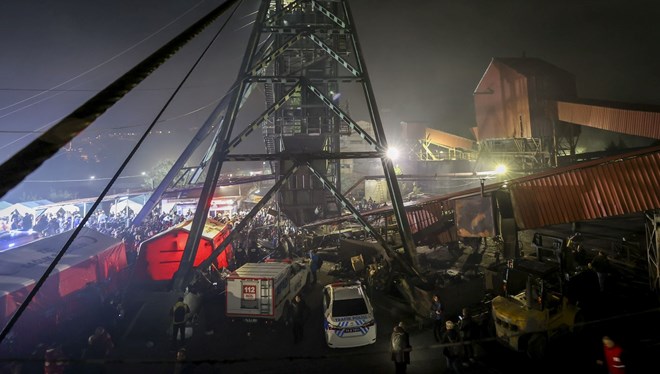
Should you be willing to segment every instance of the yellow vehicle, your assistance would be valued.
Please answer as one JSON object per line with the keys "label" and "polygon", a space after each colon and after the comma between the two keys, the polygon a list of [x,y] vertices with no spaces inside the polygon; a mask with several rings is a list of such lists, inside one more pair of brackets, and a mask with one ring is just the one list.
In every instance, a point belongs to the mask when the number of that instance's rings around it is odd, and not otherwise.
{"label": "yellow vehicle", "polygon": [[[577,306],[568,300],[562,292],[562,279],[558,263],[549,263],[532,260],[520,259],[514,261],[506,270],[505,279],[505,295],[495,297],[492,301],[492,314],[494,321],[496,336],[499,342],[517,351],[525,352],[532,358],[539,359],[544,358],[549,341],[558,335],[571,332],[582,325],[582,314]],[[524,283],[524,288],[516,287]]]}

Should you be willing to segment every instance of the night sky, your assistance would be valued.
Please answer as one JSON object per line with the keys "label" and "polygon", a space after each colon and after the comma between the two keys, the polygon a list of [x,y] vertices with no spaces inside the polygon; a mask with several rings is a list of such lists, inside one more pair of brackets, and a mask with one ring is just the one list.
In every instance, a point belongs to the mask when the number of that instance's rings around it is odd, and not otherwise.
{"label": "night sky", "polygon": [[[655,2],[650,1],[585,1],[473,0],[451,1],[427,0],[357,0],[350,3],[378,105],[386,129],[392,129],[401,121],[424,121],[431,127],[468,137],[475,120],[472,94],[492,57],[534,57],[543,59],[576,75],[579,97],[660,105],[657,68],[660,64],[657,42],[660,38]],[[0,3],[0,103],[0,162],[4,161],[42,131],[69,113],[222,1],[135,0],[58,1],[10,0]],[[193,132],[181,129],[202,123],[236,76],[250,30],[251,12],[256,9],[258,1],[246,1],[226,27],[216,45],[191,77],[182,94],[165,113],[159,130],[178,131],[180,135],[164,141],[162,137],[147,144],[132,172],[143,170],[165,156],[155,150],[167,149],[175,154],[186,145]],[[84,135],[108,134],[114,130],[134,129],[138,133],[146,128],[212,36],[207,31],[98,120]]]}
{"label": "night sky", "polygon": [[527,1],[521,0],[489,1],[420,1],[367,0],[353,2],[353,9],[379,103],[382,111],[395,118],[427,120],[433,127],[469,137],[468,129],[475,124],[472,94],[492,57],[536,57],[547,61],[576,75],[579,97],[653,104],[660,104],[660,92],[656,88],[660,76],[655,68],[660,65],[660,53],[656,45],[660,32],[657,26],[657,4],[650,1]]}

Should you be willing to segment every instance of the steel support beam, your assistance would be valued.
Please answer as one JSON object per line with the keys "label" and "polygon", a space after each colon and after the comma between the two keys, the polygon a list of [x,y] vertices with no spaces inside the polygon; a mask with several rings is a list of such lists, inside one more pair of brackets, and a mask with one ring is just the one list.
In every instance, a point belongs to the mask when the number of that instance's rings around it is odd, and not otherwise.
{"label": "steel support beam", "polygon": [[650,286],[651,290],[656,292],[660,291],[660,210],[654,210],[656,211],[649,212],[645,214],[646,218],[646,238],[647,242],[646,244],[648,264],[649,278]]}
{"label": "steel support beam", "polygon": [[40,136],[10,158],[0,165],[0,173],[3,177],[0,186],[0,198],[7,193],[75,137],[141,82],[153,71],[163,64],[181,48],[238,2],[236,0],[229,0],[220,5],[215,9],[130,70],[74,111],[55,124]]}
{"label": "steel support beam", "polygon": [[[416,250],[407,216],[405,212],[403,201],[392,161],[388,158],[382,158],[381,160],[386,178],[388,189],[392,203],[397,225],[405,252],[408,256],[410,263],[414,268],[418,269],[418,264]],[[366,78],[362,85],[363,91],[366,98],[367,105],[372,123],[374,127],[376,139],[382,148],[387,149],[387,143],[379,112],[377,107],[374,93],[369,80],[365,62],[362,54],[357,32],[354,30],[350,35],[353,41],[354,51],[358,64],[358,68],[362,73],[362,77]],[[353,28],[355,23],[352,17],[349,4],[345,0],[345,16],[348,21],[348,27]]]}
{"label": "steel support beam", "polygon": [[[339,192],[335,186],[321,173],[316,170],[309,162],[304,163],[309,169],[323,184],[324,188],[330,191],[335,198],[339,201],[341,206],[349,211],[353,217],[367,232],[373,236],[376,240],[385,250],[391,258],[400,259],[399,253],[392,249],[387,242],[349,201],[343,194]],[[407,261],[399,261],[405,268],[407,272],[414,274],[422,278],[421,274],[414,267],[408,266]]]}
{"label": "steel support beam", "polygon": [[232,228],[232,232],[226,237],[223,240],[213,251],[207,259],[206,259],[198,266],[203,269],[211,265],[224,250],[249,223],[254,217],[272,198],[279,190],[285,181],[299,168],[299,164],[295,164],[285,172],[282,176],[274,185],[250,211],[236,226]]}
{"label": "steel support beam", "polygon": [[[242,69],[237,76],[238,88],[232,96],[228,107],[228,111],[218,137],[223,140],[215,150],[208,166],[208,171],[194,215],[190,231],[179,266],[174,278],[174,288],[178,290],[184,290],[189,280],[194,261],[208,215],[211,203],[225,158],[227,144],[238,114],[243,96],[249,84],[245,78],[248,74],[259,45],[259,28],[254,27],[251,34],[242,64]],[[267,13],[269,2],[263,1],[257,14],[256,24],[262,24],[265,20]]]}
{"label": "steel support beam", "polygon": [[[202,171],[211,158],[214,151],[218,145],[220,131],[223,125],[223,121],[232,93],[239,87],[239,82],[235,82],[204,122],[191,141],[186,147],[163,179],[154,190],[147,201],[136,215],[132,223],[134,225],[139,225],[153,209],[156,204],[161,200],[163,194],[172,184],[179,171],[183,169],[190,157],[210,134],[213,127],[218,126],[212,144],[196,169],[192,170],[192,174],[188,180],[188,184],[192,184],[197,183]],[[241,101],[242,106],[253,87],[255,82],[248,82],[252,83],[246,90]],[[257,54],[257,58],[261,56],[267,51],[266,42]]]}
{"label": "steel support beam", "polygon": [[[222,127],[217,135],[217,146],[208,165],[207,179],[204,184],[182,260],[175,279],[175,287],[183,289],[196,254],[196,250],[223,162],[228,161],[264,161],[279,162],[282,169],[286,163],[315,165],[310,171],[328,187],[334,198],[350,211],[356,211],[341,194],[340,188],[332,184],[342,179],[338,161],[344,159],[379,158],[383,168],[404,251],[403,259],[396,256],[407,272],[417,274],[416,254],[409,225],[392,162],[385,155],[387,144],[373,93],[365,68],[347,1],[343,0],[323,4],[315,1],[296,1],[287,3],[262,0],[237,81],[239,85],[231,99]],[[327,96],[341,82],[359,85],[362,89],[374,132],[363,129],[340,106],[336,98]],[[232,139],[232,133],[239,109],[238,103],[248,84],[264,84],[269,108]],[[266,135],[268,154],[231,154],[238,144],[253,133],[258,125],[268,123]],[[366,145],[373,147],[373,151],[342,152],[339,141],[342,131],[357,133]],[[254,55],[262,34],[269,33],[275,44],[261,58]],[[307,212],[292,205],[286,205],[299,222],[305,222]],[[298,147],[291,142],[285,147],[285,139],[309,141],[312,148]],[[291,196],[308,193],[304,190],[291,189],[288,185],[281,187]],[[309,132],[310,116],[318,116]],[[332,148],[318,147],[332,140]],[[236,226],[232,238],[239,233],[242,226]],[[321,197],[312,188],[309,196]],[[214,252],[216,258],[223,248]],[[271,150],[270,144],[280,144]],[[368,226],[364,218],[357,218]],[[341,76],[339,70],[348,71]],[[334,168],[327,166],[334,162]],[[292,95],[296,101],[291,103]]]}

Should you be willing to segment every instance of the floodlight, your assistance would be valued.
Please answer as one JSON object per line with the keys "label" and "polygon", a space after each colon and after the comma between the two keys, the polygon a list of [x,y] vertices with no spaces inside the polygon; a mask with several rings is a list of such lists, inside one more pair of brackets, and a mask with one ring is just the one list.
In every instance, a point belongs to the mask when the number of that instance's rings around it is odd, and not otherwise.
{"label": "floodlight", "polygon": [[386,152],[386,156],[391,160],[395,160],[398,159],[399,155],[399,151],[397,148],[391,147],[389,148],[388,148]]}
{"label": "floodlight", "polygon": [[507,171],[507,169],[506,165],[502,164],[498,164],[495,169],[495,174],[502,175],[500,174],[505,174]]}

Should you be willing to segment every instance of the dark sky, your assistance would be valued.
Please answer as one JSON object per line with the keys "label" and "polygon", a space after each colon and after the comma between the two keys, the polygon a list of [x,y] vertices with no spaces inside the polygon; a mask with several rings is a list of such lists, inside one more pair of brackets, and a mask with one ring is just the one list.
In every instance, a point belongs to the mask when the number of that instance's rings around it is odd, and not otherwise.
{"label": "dark sky", "polygon": [[[660,105],[658,44],[660,29],[657,25],[657,6],[653,1],[479,0],[354,0],[351,4],[362,48],[384,125],[390,129],[401,121],[424,121],[432,127],[467,137],[475,121],[472,93],[492,57],[539,57],[576,75],[579,97]],[[223,0],[97,0],[93,1],[71,0],[48,2],[33,0],[8,0],[0,3],[0,109],[0,163],[36,136],[32,132],[42,130],[74,110],[94,94]],[[191,78],[181,96],[164,115],[163,130],[178,130],[203,121],[236,76],[250,27],[240,28],[253,20],[249,14],[258,2],[252,0],[237,12],[237,17],[228,24],[218,43]],[[209,40],[211,34],[203,34],[96,122],[88,134],[105,133],[117,129],[144,130]],[[174,153],[183,148],[192,134],[188,131],[164,145],[162,138],[153,141],[161,150],[166,149]],[[143,153],[142,160],[155,157]]]}
{"label": "dark sky", "polygon": [[657,68],[660,64],[660,55],[656,42],[660,36],[660,30],[657,26],[658,5],[651,1],[543,1],[509,0],[425,1],[363,0],[351,2],[354,13],[381,111],[395,117],[430,121],[432,127],[468,136],[468,128],[474,125],[473,91],[488,65],[492,57],[537,57],[556,65],[576,75],[579,97],[660,104],[660,91],[656,88],[660,80]]}

